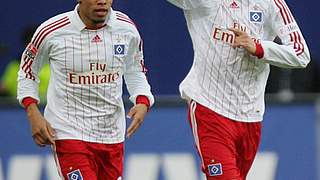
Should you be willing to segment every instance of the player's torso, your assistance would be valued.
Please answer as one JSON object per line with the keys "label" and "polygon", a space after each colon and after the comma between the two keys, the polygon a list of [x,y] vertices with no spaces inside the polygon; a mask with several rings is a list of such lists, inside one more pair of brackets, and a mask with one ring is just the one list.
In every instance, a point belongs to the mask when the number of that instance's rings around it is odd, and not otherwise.
{"label": "player's torso", "polygon": [[56,73],[60,75],[63,79],[68,78],[68,84],[75,85],[96,85],[94,84],[107,85],[115,81],[123,74],[125,61],[128,56],[128,47],[131,39],[130,35],[123,33],[119,33],[113,32],[105,28],[97,30],[89,30],[85,29],[80,32],[67,32],[60,34],[58,34],[50,40],[50,50],[49,54],[50,62]]}
{"label": "player's torso", "polygon": [[[266,38],[268,32],[266,19],[268,19],[268,8],[267,1],[263,0],[248,0],[244,1],[236,0],[212,0],[210,8],[200,8],[189,11],[185,11],[186,18],[188,23],[189,30],[191,34],[193,42],[195,46],[195,50],[205,56],[209,49],[219,51],[219,54],[228,59],[233,59],[232,56],[237,54],[238,57],[240,55],[238,51],[234,49],[230,49],[235,37],[234,33],[228,30],[228,28],[235,28],[245,32],[256,41]],[[220,51],[224,51],[223,55]]]}
{"label": "player's torso", "polygon": [[[195,56],[192,68],[186,80],[191,80],[198,83],[198,91],[204,104],[213,109],[218,111],[226,116],[236,118],[243,117],[239,114],[244,114],[253,113],[252,117],[260,117],[263,108],[260,105],[261,95],[263,95],[265,83],[270,68],[264,63],[257,61],[256,57],[249,54],[242,48],[234,48],[231,46],[235,39],[235,34],[227,29],[231,27],[244,31],[256,41],[268,39],[268,31],[266,21],[269,12],[267,2],[263,0],[251,0],[247,1],[229,0],[213,0],[210,8],[202,8],[185,12],[186,17],[193,44]],[[183,88],[189,89],[187,83],[182,83]],[[258,105],[259,110],[255,110]]]}
{"label": "player's torso", "polygon": [[[66,28],[55,32],[46,43],[47,43],[51,73],[50,81],[48,91],[48,103],[46,113],[56,128],[60,133],[59,138],[63,138],[67,137],[78,138],[88,141],[111,142],[122,140],[123,132],[123,122],[124,116],[122,98],[122,77],[124,73],[127,59],[132,58],[132,53],[129,47],[133,37],[129,31],[124,30],[103,28],[96,30],[83,29],[81,32]],[[69,128],[70,130],[64,131]]]}
{"label": "player's torso", "polygon": [[256,58],[248,53],[242,48],[233,48],[232,45],[235,39],[234,33],[227,29],[232,27],[245,32],[256,41],[268,39],[268,31],[266,21],[268,14],[268,6],[266,1],[262,0],[251,0],[247,1],[229,0],[214,0],[212,3],[211,8],[196,9],[189,12],[187,10],[185,13],[188,24],[188,28],[192,38],[195,55],[195,67],[202,78],[203,81],[217,80],[217,85],[220,82],[229,81],[231,87],[234,80],[239,80],[239,84],[243,84],[249,78],[253,78],[263,72],[266,67],[264,63],[256,61]]}
{"label": "player's torso", "polygon": [[127,58],[132,58],[129,48],[132,38],[132,36],[129,31],[123,30],[116,30],[105,28],[94,30],[83,29],[82,31],[74,31],[71,29],[66,28],[56,32],[49,40],[49,59],[52,76],[50,84],[54,84],[56,90],[58,88],[62,89],[61,93],[55,93],[61,96],[61,98],[67,98],[66,95],[70,99],[74,98],[75,101],[79,100],[86,104],[92,104],[93,99],[98,104],[103,104],[107,100],[113,103],[118,104],[117,102],[121,96],[122,88],[122,76],[125,70],[125,63]]}

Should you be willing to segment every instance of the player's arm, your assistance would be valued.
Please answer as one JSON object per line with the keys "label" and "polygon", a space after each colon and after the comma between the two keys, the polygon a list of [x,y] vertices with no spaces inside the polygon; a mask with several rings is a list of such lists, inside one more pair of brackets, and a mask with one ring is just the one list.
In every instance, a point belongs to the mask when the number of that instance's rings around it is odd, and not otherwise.
{"label": "player's arm", "polygon": [[130,95],[130,100],[135,104],[130,110],[127,116],[133,120],[127,130],[127,137],[130,137],[139,127],[143,121],[146,114],[148,110],[154,102],[154,98],[151,92],[151,88],[147,80],[146,75],[146,69],[144,65],[142,41],[139,35],[131,43],[130,45],[128,54],[133,54],[126,60],[124,77],[127,88]]}
{"label": "player's arm", "polygon": [[262,41],[261,44],[264,54],[261,60],[265,62],[279,67],[288,68],[302,68],[306,67],[310,60],[310,56],[308,48],[305,40],[293,16],[285,2],[282,0],[278,1],[271,1],[270,9],[272,10],[270,14],[270,18],[268,20],[268,24],[271,28],[269,33],[274,35],[274,37],[278,36],[282,41],[282,45],[277,44],[271,41]]}
{"label": "player's arm", "polygon": [[[26,107],[26,110],[29,121],[31,126],[32,136],[36,144],[42,147],[46,145],[53,144],[55,144],[54,139],[55,134],[53,129],[49,123],[43,116],[39,110],[36,103],[32,103]],[[26,101],[26,100],[27,99],[23,100]]]}
{"label": "player's arm", "polygon": [[235,48],[243,48],[247,50],[250,54],[259,57],[260,59],[263,55],[261,51],[263,51],[261,46],[262,45],[256,42],[245,32],[235,28],[229,28],[229,30],[233,32],[235,35],[235,39],[232,45],[234,49]]}
{"label": "player's arm", "polygon": [[37,43],[37,33],[39,33],[39,28],[35,34],[31,41],[23,53],[21,59],[20,68],[18,73],[17,98],[22,106],[26,109],[31,127],[33,137],[36,144],[40,146],[44,146],[47,144],[54,144],[53,137],[54,135],[53,130],[48,122],[44,118],[40,112],[37,106],[39,102],[39,94],[38,92],[40,80],[38,75],[41,67],[44,60],[48,59],[48,54],[45,42]]}

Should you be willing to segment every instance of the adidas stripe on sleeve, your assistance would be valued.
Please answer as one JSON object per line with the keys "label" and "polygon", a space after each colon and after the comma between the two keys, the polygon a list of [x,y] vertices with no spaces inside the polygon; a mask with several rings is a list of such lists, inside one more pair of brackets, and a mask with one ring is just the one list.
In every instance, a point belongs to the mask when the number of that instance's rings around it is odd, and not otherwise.
{"label": "adidas stripe on sleeve", "polygon": [[274,13],[270,13],[271,18],[268,20],[271,25],[271,33],[279,36],[282,41],[282,45],[278,45],[270,41],[262,41],[262,45],[264,49],[265,54],[262,60],[267,63],[281,67],[288,68],[293,68],[304,67],[308,64],[310,60],[310,56],[309,51],[303,36],[296,21],[295,20],[289,8],[284,0],[272,0],[272,5]]}
{"label": "adidas stripe on sleeve", "polygon": [[40,102],[38,93],[38,89],[39,79],[38,74],[41,69],[43,63],[48,61],[48,50],[47,45],[45,42],[45,38],[55,31],[69,24],[70,22],[69,18],[66,16],[60,18],[56,18],[56,20],[51,20],[47,21],[38,28],[33,36],[33,38],[24,51],[21,58],[20,69],[18,73],[18,82],[19,80],[17,91],[18,89],[18,97],[20,104],[24,97],[31,97],[35,99]]}

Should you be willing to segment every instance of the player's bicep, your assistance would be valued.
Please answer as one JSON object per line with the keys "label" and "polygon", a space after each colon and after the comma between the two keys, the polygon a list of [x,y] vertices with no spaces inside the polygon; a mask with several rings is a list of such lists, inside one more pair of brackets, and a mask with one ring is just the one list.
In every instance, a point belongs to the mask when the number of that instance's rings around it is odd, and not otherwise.
{"label": "player's bicep", "polygon": [[21,60],[19,74],[20,79],[23,78],[31,79],[32,80],[36,80],[35,75],[34,77],[35,65],[34,61],[35,61],[38,54],[38,49],[31,43],[30,42],[24,51],[22,55]]}
{"label": "player's bicep", "polygon": [[23,53],[22,53],[20,66],[19,73],[19,78],[22,79],[24,78],[33,80],[34,81],[38,81],[38,74],[43,63],[45,61],[48,59],[48,55],[47,50],[48,52],[47,43],[48,45],[47,40],[43,35],[42,31],[45,25],[43,24],[38,27],[33,36],[30,42],[27,46]]}
{"label": "player's bicep", "polygon": [[143,41],[140,37],[138,38],[130,44],[129,53],[130,54],[126,60],[126,62],[125,66],[126,66],[125,70],[126,72],[124,73],[139,72],[146,72],[146,70],[144,64],[143,45]]}
{"label": "player's bicep", "polygon": [[32,42],[28,44],[21,57],[21,60],[19,72],[19,78],[21,79],[25,78],[28,79],[39,82],[38,74],[42,66],[44,61],[47,61],[48,57],[48,53],[46,52],[45,45],[39,47],[38,49]]}

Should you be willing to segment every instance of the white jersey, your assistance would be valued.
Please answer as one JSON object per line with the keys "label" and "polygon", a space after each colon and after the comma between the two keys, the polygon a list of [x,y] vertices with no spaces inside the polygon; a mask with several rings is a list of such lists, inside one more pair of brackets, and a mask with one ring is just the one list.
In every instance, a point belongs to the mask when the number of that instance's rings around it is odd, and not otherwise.
{"label": "white jersey", "polygon": [[56,131],[57,139],[76,139],[90,142],[107,143],[118,143],[124,141],[125,129],[125,112],[122,97],[122,88],[123,76],[130,95],[130,100],[134,103],[138,95],[146,95],[152,106],[154,99],[145,75],[145,70],[143,62],[142,40],[134,24],[128,16],[120,12],[111,9],[106,20],[106,26],[96,30],[87,29],[78,15],[76,6],[74,11],[67,12],[56,16],[46,21],[38,28],[31,42],[22,55],[21,66],[18,79],[18,98],[20,102],[26,97],[31,97],[39,101],[38,92],[38,86],[39,80],[38,73],[42,63],[46,61],[50,63],[51,75],[47,95],[47,103],[44,114],[45,117]]}
{"label": "white jersey", "polygon": [[[192,99],[205,106],[224,116],[237,121],[248,122],[255,122],[262,121],[265,109],[264,100],[265,88],[270,69],[269,64],[285,68],[296,68],[305,67],[310,60],[309,50],[298,26],[284,0],[171,0],[168,1],[183,9],[190,35],[193,43],[194,55],[194,61],[190,71],[187,76],[180,85],[180,91],[183,98]],[[239,48],[233,49],[231,45],[234,41],[235,37],[234,33],[228,30],[231,26],[246,32],[256,41],[260,42],[264,50],[264,57],[260,59],[247,53],[243,48]],[[282,40],[283,46],[272,42],[277,35]]]}

